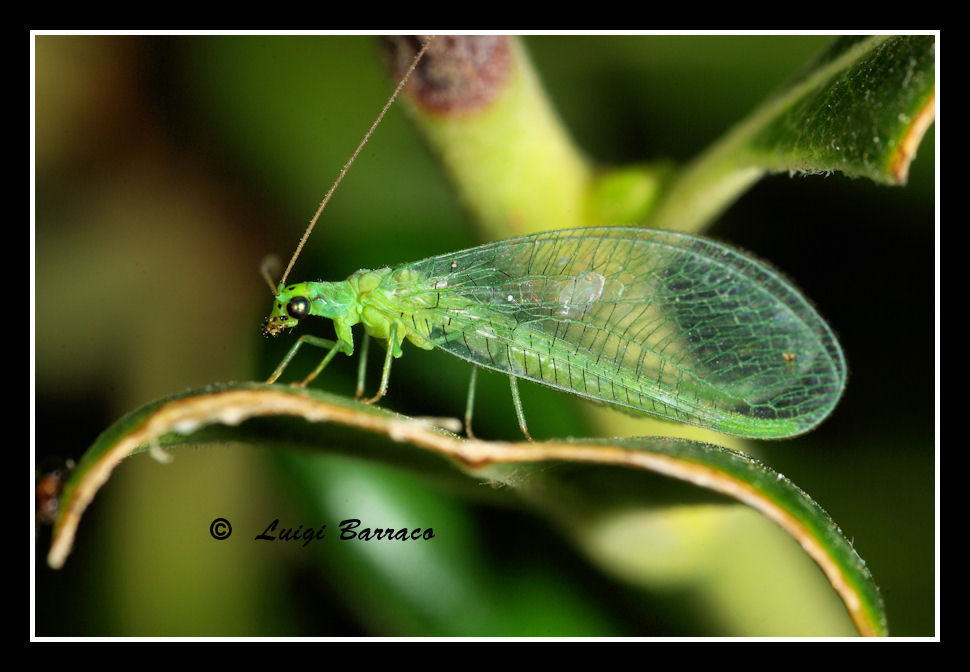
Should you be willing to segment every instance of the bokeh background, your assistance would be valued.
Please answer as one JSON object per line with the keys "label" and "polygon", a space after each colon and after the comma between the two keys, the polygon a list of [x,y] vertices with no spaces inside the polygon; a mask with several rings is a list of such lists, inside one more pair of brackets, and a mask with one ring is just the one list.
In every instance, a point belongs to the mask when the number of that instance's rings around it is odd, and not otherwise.
{"label": "bokeh background", "polygon": [[[257,266],[268,252],[287,259],[310,215],[391,90],[376,40],[364,37],[207,37],[37,36],[35,42],[36,458],[77,457],[118,417],[152,399],[215,381],[264,379],[290,341],[267,344],[258,333],[271,301]],[[89,509],[66,567],[56,573],[44,565],[50,529],[40,527],[35,541],[35,618],[37,635],[295,635],[521,634],[662,635],[772,634],[779,623],[805,634],[850,634],[842,608],[817,570],[780,531],[692,549],[710,563],[709,580],[666,581],[635,587],[602,572],[546,522],[527,513],[466,500],[417,477],[353,460],[282,454],[244,445],[202,450],[182,449],[166,467],[141,454],[123,463]],[[812,495],[836,520],[868,563],[886,599],[892,635],[934,634],[934,128],[930,128],[904,189],[840,177],[771,175],[746,194],[708,232],[775,264],[810,296],[841,338],[851,372],[845,397],[829,421],[806,437],[756,446],[760,456]],[[555,105],[583,151],[604,164],[694,157],[825,46],[829,37],[662,37],[527,37],[527,47]],[[358,269],[409,261],[483,242],[402,110],[392,110],[334,197],[292,278],[339,279]],[[269,521],[334,527],[344,517],[397,519],[446,531],[432,556],[379,550],[250,542]],[[445,354],[410,349],[395,365],[386,407],[414,415],[461,416],[469,367]],[[522,393],[535,437],[584,434],[585,404],[526,384]],[[490,438],[518,438],[506,381],[487,374],[479,380],[476,426]],[[352,393],[356,361],[341,357],[320,384],[335,392]],[[234,538],[221,544],[208,537],[209,522],[219,516],[233,520]],[[830,612],[832,630],[797,619],[801,611],[822,622]],[[782,604],[781,614],[760,608],[765,601]],[[808,568],[773,574],[804,562]]]}

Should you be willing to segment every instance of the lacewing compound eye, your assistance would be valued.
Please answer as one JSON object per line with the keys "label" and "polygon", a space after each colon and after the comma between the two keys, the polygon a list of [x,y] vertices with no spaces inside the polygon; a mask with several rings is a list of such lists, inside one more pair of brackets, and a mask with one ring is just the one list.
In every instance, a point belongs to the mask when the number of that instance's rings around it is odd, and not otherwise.
{"label": "lacewing compound eye", "polygon": [[304,318],[309,312],[309,301],[303,297],[296,297],[289,301],[286,307],[287,314],[291,317],[298,320]]}

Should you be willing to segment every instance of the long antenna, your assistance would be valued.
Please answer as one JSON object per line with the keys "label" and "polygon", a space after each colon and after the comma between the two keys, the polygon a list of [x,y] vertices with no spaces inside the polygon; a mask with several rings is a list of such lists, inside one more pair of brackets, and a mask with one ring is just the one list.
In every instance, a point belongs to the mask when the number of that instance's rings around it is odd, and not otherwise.
{"label": "long antenna", "polygon": [[429,36],[392,94],[348,161],[343,167],[334,183],[326,194],[304,233],[279,282],[280,286],[284,283],[310,234],[330,198],[354,161],[400,92],[406,84],[411,74],[435,37]]}

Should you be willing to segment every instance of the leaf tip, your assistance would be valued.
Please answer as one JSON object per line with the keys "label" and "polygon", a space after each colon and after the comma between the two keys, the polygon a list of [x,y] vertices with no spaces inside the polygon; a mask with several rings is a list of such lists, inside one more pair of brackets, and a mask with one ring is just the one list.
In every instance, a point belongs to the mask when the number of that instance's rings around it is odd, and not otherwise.
{"label": "leaf tip", "polygon": [[933,91],[918,112],[911,122],[898,147],[891,157],[890,168],[893,180],[900,185],[907,183],[909,167],[916,155],[917,150],[926,132],[935,119],[935,91]]}

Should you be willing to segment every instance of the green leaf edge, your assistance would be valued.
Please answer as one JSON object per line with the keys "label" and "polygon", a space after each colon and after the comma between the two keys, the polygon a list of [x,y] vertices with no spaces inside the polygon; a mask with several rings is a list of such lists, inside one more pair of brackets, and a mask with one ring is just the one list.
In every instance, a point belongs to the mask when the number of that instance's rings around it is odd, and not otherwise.
{"label": "green leaf edge", "polygon": [[[155,446],[169,446],[192,442],[185,438],[210,425],[233,427],[251,418],[269,416],[299,416],[310,422],[328,422],[385,436],[447,458],[467,474],[502,481],[502,470],[490,470],[492,466],[557,461],[618,465],[648,470],[722,493],[760,511],[790,534],[819,566],[844,603],[860,635],[887,636],[888,624],[882,597],[867,566],[831,517],[807,494],[786,477],[748,455],[712,444],[669,438],[570,439],[537,443],[506,443],[469,440],[434,427],[430,422],[400,415],[325,392],[291,386],[254,383],[228,383],[203,387],[160,399],[131,412],[106,429],[83,456],[63,487],[48,557],[49,567],[61,568],[71,550],[81,515],[122,459]],[[225,440],[247,441],[232,429]],[[505,484],[519,489],[524,484],[519,478]]]}

